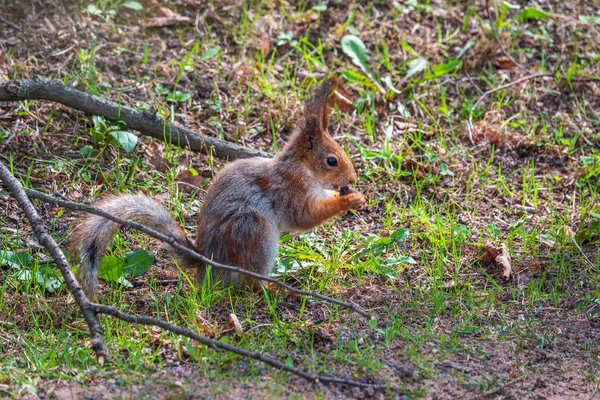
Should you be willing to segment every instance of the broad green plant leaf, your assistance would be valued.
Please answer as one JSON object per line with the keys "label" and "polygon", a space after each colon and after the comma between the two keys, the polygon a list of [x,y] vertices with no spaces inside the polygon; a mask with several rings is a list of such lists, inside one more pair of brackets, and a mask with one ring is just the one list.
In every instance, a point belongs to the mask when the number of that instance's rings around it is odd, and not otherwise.
{"label": "broad green plant leaf", "polygon": [[12,268],[18,269],[27,268],[30,264],[32,260],[31,254],[24,252],[0,251],[0,266],[8,266]]}
{"label": "broad green plant leaf", "polygon": [[97,6],[93,4],[89,4],[87,7],[87,10],[90,14],[95,15],[101,15],[102,13],[102,12]]}
{"label": "broad green plant leaf", "polygon": [[546,12],[535,8],[526,8],[516,16],[519,21],[524,22],[531,20],[539,20],[551,18],[552,14]]}
{"label": "broad green plant leaf", "polygon": [[152,253],[146,250],[140,250],[138,251],[125,253],[125,260],[126,264],[124,268],[124,275],[133,278],[143,275],[154,263],[154,257]]}
{"label": "broad green plant leaf", "polygon": [[427,69],[428,63],[427,59],[422,58],[418,58],[413,60],[408,63],[408,70],[404,78],[405,80],[416,74],[421,72]]}
{"label": "broad green plant leaf", "polygon": [[215,47],[207,50],[200,58],[202,60],[206,60],[214,57],[219,53],[220,49],[220,47]]}
{"label": "broad green plant leaf", "polygon": [[440,77],[453,72],[459,69],[462,65],[462,60],[453,60],[446,63],[433,66],[431,71],[426,72],[424,75],[424,79],[432,79]]}
{"label": "broad green plant leaf", "polygon": [[363,42],[357,36],[351,35],[346,35],[341,39],[342,50],[352,59],[353,63],[362,69],[367,75],[371,74],[369,65],[368,64],[369,60],[368,59],[367,50]]}
{"label": "broad green plant leaf", "polygon": [[136,11],[140,11],[143,10],[143,6],[138,2],[136,1],[127,1],[122,4],[123,7],[131,9]]}
{"label": "broad green plant leaf", "polygon": [[388,89],[395,93],[399,94],[402,92],[395,88],[390,76],[385,76],[382,80],[386,85]]}
{"label": "broad green plant leaf", "polygon": [[126,131],[116,130],[109,133],[112,138],[128,153],[132,151],[135,147],[139,138],[130,132]]}
{"label": "broad green plant leaf", "polygon": [[110,282],[118,282],[122,278],[124,274],[124,270],[126,266],[126,261],[122,259],[115,257],[109,256],[105,256],[100,258],[99,263],[99,277],[104,280]]}
{"label": "broad green plant leaf", "polygon": [[391,237],[396,243],[400,243],[405,241],[409,236],[409,229],[407,228],[399,228],[392,233]]}

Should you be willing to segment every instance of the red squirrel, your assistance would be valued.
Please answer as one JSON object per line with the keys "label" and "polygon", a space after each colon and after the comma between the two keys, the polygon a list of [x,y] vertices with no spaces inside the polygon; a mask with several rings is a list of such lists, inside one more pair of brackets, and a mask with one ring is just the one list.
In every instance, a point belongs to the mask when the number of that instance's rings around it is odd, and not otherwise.
{"label": "red squirrel", "polygon": [[[303,116],[289,142],[275,158],[254,158],[237,160],[229,164],[217,174],[208,190],[199,214],[196,246],[189,240],[184,231],[168,211],[153,199],[143,194],[113,196],[98,203],[98,207],[121,218],[132,219],[170,236],[205,256],[223,264],[235,266],[267,276],[272,272],[278,254],[279,238],[282,234],[308,231],[351,209],[360,209],[365,203],[364,195],[349,187],[358,179],[350,159],[328,132],[329,114],[336,92],[336,79],[322,84],[304,105]],[[93,299],[98,289],[98,257],[103,255],[119,224],[96,215],[89,215],[80,220],[70,237],[71,250],[79,262],[78,279],[86,295]],[[260,282],[241,274],[212,268],[211,282],[223,281],[226,285],[260,287]],[[196,268],[196,281],[202,284],[206,271],[206,265],[174,249],[170,249],[182,267]]]}

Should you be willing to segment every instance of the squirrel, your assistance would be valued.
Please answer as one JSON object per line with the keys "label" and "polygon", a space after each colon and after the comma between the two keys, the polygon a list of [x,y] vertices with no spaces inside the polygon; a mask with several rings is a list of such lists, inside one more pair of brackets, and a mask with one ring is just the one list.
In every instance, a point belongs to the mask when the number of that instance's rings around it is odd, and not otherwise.
{"label": "squirrel", "polygon": [[[235,266],[267,276],[271,273],[276,261],[280,235],[308,231],[349,210],[362,208],[366,204],[365,196],[349,186],[356,182],[357,176],[350,159],[328,132],[329,114],[336,96],[344,98],[345,91],[333,77],[320,86],[304,105],[302,118],[286,145],[275,158],[253,158],[236,160],[225,167],[216,175],[206,194],[198,218],[197,242],[194,246],[172,215],[153,199],[143,194],[113,196],[99,202],[97,207],[122,218],[135,220],[175,239],[180,243],[219,263]],[[98,257],[104,254],[109,243],[118,227],[117,223],[96,215],[89,215],[81,219],[70,235],[70,248],[74,258],[79,260],[78,279],[85,294],[93,299],[98,289]],[[212,282],[223,281],[227,286],[259,288],[263,285],[250,277],[234,272],[211,269]],[[196,281],[202,285],[206,272],[205,264],[171,247],[170,250],[183,268],[196,268]]]}

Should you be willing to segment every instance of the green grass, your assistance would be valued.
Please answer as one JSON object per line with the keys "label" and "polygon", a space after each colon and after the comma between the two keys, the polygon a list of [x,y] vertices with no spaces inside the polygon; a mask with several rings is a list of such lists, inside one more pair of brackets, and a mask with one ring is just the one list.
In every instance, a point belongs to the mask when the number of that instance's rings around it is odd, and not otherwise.
{"label": "green grass", "polygon": [[[472,116],[476,124],[501,132],[507,143],[469,145],[464,124],[479,94],[465,76],[466,72],[484,91],[511,80],[491,67],[489,44],[481,40],[464,54],[462,68],[439,77],[412,76],[396,101],[384,102],[371,82],[356,80],[347,83],[358,94],[356,117],[334,112],[332,129],[360,169],[359,188],[367,194],[370,212],[348,215],[307,235],[283,237],[277,275],[295,286],[354,301],[378,315],[376,328],[350,313],[312,299],[298,301],[281,294],[235,292],[215,282],[195,283],[188,271],[178,269],[156,243],[135,232],[117,234],[108,254],[117,257],[136,249],[152,249],[158,263],[128,289],[108,282],[99,301],[136,314],[147,314],[199,331],[222,332],[230,312],[238,316],[246,334],[219,339],[277,357],[294,366],[321,374],[336,374],[388,383],[411,398],[425,397],[444,385],[452,387],[452,393],[478,395],[510,387],[516,378],[533,383],[536,375],[553,373],[545,365],[579,373],[590,386],[598,389],[598,350],[589,338],[570,345],[563,335],[571,329],[569,319],[597,321],[600,310],[598,191],[600,167],[598,110],[593,108],[591,91],[549,81],[497,92],[486,99]],[[485,17],[475,8],[462,22],[446,18],[428,2],[403,4],[383,16],[379,4],[350,4],[347,10],[330,3],[326,11],[312,11],[310,2],[276,9],[267,1],[242,2],[221,17],[225,26],[205,20],[200,39],[192,24],[155,31],[131,33],[126,26],[154,14],[151,8],[138,14],[104,1],[101,9],[119,11],[96,27],[106,35],[137,37],[119,44],[123,75],[106,68],[111,41],[89,35],[56,79],[130,106],[154,108],[162,117],[225,139],[276,152],[286,140],[318,73],[353,76],[361,72],[341,50],[337,34],[372,33],[364,37],[374,77],[400,83],[412,59],[426,57],[431,67],[450,63],[467,43],[455,30],[484,34]],[[50,294],[35,276],[47,274],[46,254],[34,247],[30,229],[14,207],[0,218],[2,251],[27,251],[33,258],[26,271],[2,266],[0,278],[0,394],[10,396],[41,393],[49,382],[65,381],[74,387],[96,384],[122,397],[148,395],[167,387],[182,396],[254,392],[270,397],[306,395],[308,387],[288,383],[290,376],[228,353],[213,351],[171,334],[102,316],[110,358],[107,367],[99,368],[91,351],[85,322],[63,287]],[[12,146],[9,163],[27,187],[62,192],[83,203],[110,193],[145,191],[162,199],[191,235],[195,234],[194,217],[202,203],[203,191],[177,184],[178,174],[191,167],[209,181],[225,162],[141,138],[134,151],[128,153],[106,137],[95,144],[91,136],[107,133],[90,117],[27,101],[14,110],[28,125],[20,134],[34,144],[28,151]],[[551,72],[561,52],[550,44],[552,20],[520,23],[509,9],[497,25],[513,56]],[[564,67],[570,79],[575,71],[598,74],[597,43],[579,38],[598,33],[584,24],[573,29]],[[514,279],[506,283],[495,264],[483,261],[481,247],[488,240],[511,250]],[[39,205],[48,227],[59,242],[65,242],[73,214]],[[262,36],[257,32],[275,14],[281,21],[270,34],[270,51],[263,55],[256,44]],[[39,71],[13,50],[6,54],[24,67],[23,77]],[[428,46],[422,40],[423,31],[409,32],[418,20],[431,27]],[[587,356],[577,365],[570,364],[569,353],[562,346]],[[525,353],[530,360],[550,353],[552,358],[541,366],[522,358]],[[150,161],[158,154],[167,167],[159,171]],[[527,36],[541,39],[535,46],[518,45]],[[552,95],[571,107],[568,112],[553,105]],[[316,388],[312,396],[330,398],[328,389]],[[323,20],[329,15],[338,15],[336,29]],[[87,145],[96,149],[87,157],[76,153]],[[405,227],[410,233],[406,240],[393,239]],[[164,372],[174,369],[189,374],[175,378]],[[75,9],[82,18],[90,18],[82,4]],[[505,370],[494,364],[494,358],[511,365]],[[177,283],[164,285],[163,280],[179,275]],[[307,29],[296,29],[308,17]],[[376,25],[378,18],[393,25]]]}

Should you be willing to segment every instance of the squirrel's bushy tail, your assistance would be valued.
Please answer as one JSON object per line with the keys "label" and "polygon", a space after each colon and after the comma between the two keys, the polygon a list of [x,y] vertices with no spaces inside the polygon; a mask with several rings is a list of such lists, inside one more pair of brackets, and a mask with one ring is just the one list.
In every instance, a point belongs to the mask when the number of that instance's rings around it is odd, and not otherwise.
{"label": "squirrel's bushy tail", "polygon": [[[81,286],[86,295],[92,299],[94,298],[98,288],[98,258],[103,255],[115,232],[121,225],[100,216],[90,214],[81,220],[78,225],[71,234],[70,240],[70,247],[74,258],[79,261],[78,279]],[[134,194],[111,197],[100,202],[96,206],[120,218],[134,220],[162,233],[173,237],[180,243],[189,247],[194,248],[183,230],[170,213],[154,200],[142,194]],[[169,248],[183,266],[193,266],[193,260],[169,246]]]}

